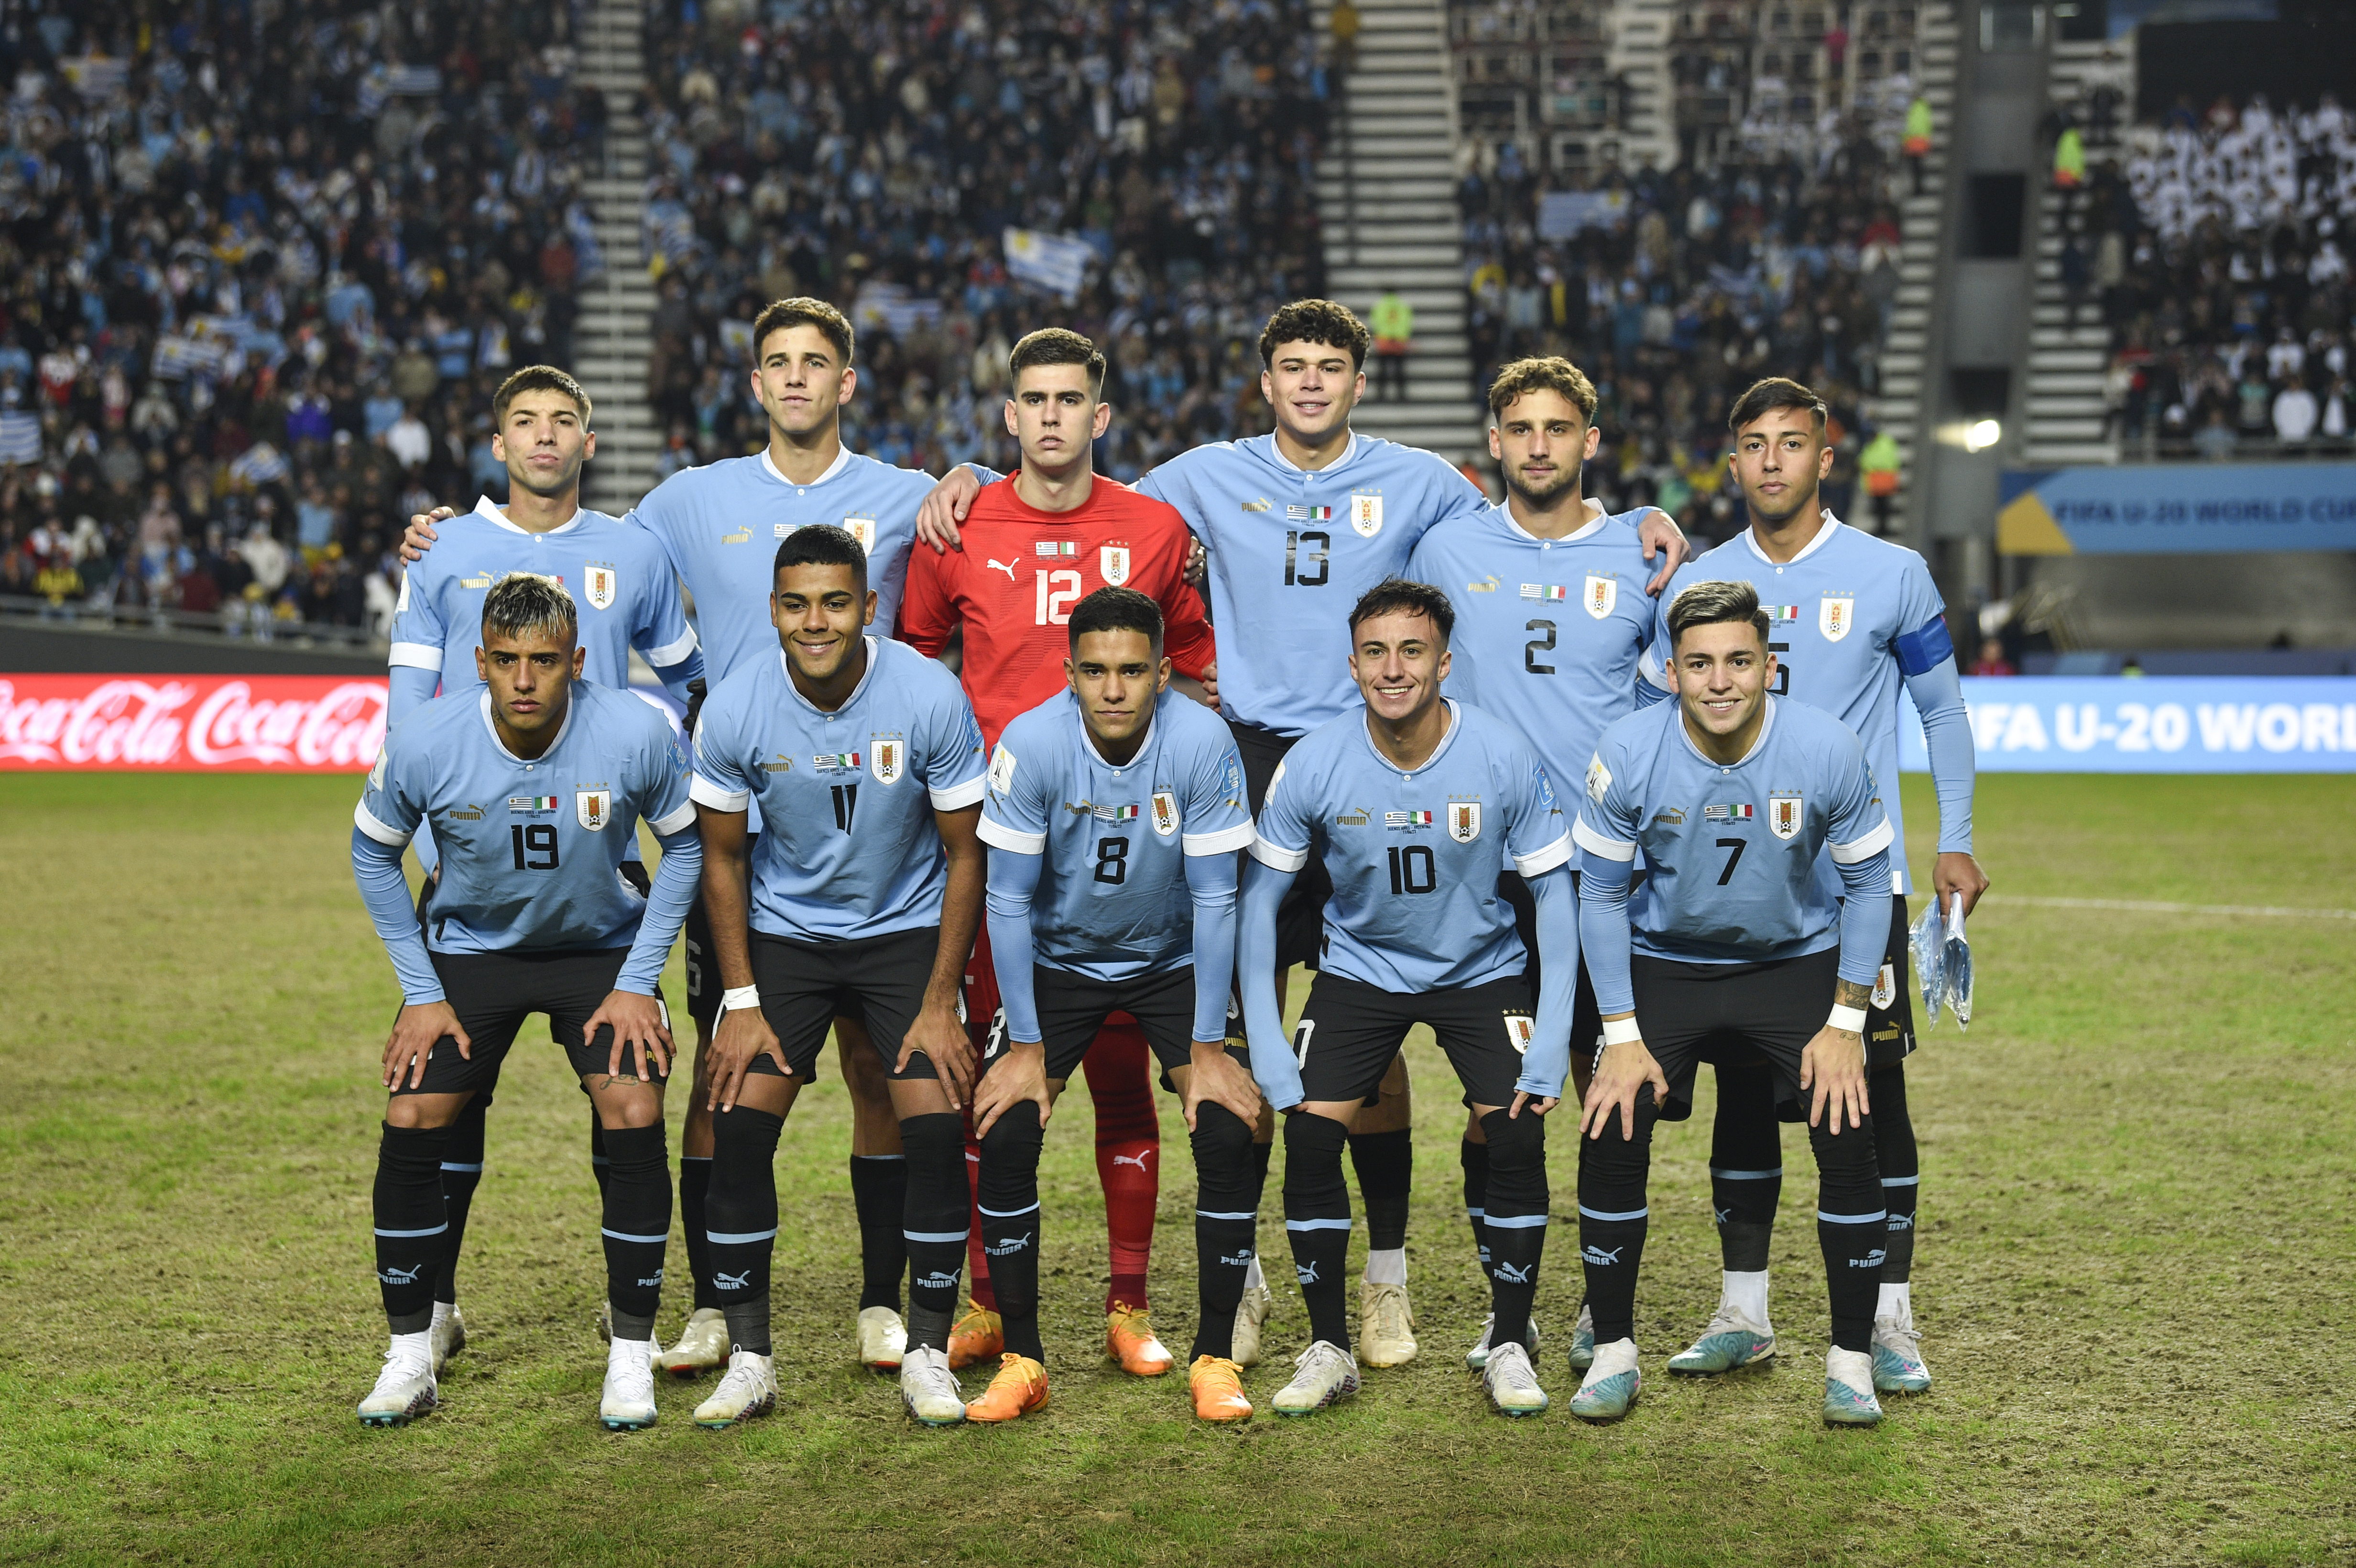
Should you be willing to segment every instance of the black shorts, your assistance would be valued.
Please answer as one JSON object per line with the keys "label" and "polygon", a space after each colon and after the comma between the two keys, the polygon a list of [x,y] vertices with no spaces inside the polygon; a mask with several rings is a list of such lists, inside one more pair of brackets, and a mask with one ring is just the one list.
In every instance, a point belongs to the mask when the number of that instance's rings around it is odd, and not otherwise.
{"label": "black shorts", "polygon": [[[919,1053],[904,1072],[894,1071],[905,1036],[920,1010],[939,947],[939,927],[926,927],[852,941],[813,943],[754,932],[749,934],[751,965],[766,1018],[794,1075],[806,1083],[814,1080],[816,1061],[837,1015],[862,1019],[888,1077],[905,1080],[937,1078],[930,1059]],[[755,1057],[750,1072],[777,1075],[775,1063],[766,1054]]]}
{"label": "black shorts", "polygon": [[[705,902],[700,890],[684,921],[684,962],[688,1012],[707,1041],[713,1034],[723,992]],[[746,843],[747,865],[758,840],[758,835],[749,835]]]}
{"label": "black shorts", "polygon": [[[1766,964],[1695,964],[1640,955],[1631,960],[1636,1021],[1646,1047],[1668,1081],[1671,1104],[1690,1107],[1695,1068],[1702,1060],[1751,1061],[1763,1056],[1775,1078],[1778,1103],[1800,1102],[1799,1074],[1802,1051],[1824,1027],[1833,1003],[1839,955],[1837,949]],[[1665,1119],[1679,1119],[1676,1112],[1668,1110]]]}
{"label": "black shorts", "polygon": [[[1516,931],[1528,956],[1524,976],[1535,1008],[1540,991],[1543,956],[1536,932],[1535,901],[1525,880],[1517,872],[1506,870],[1500,873],[1497,891],[1514,910]],[[1571,1061],[1581,1072],[1588,1071],[1601,1047],[1601,1025],[1593,987],[1582,953],[1580,962],[1569,1039]],[[1573,888],[1577,887],[1577,872],[1573,872]]]}
{"label": "black shorts", "polygon": [[[1910,919],[1905,894],[1892,897],[1891,926],[1882,964],[1874,981],[1865,1032],[1869,1066],[1875,1070],[1903,1062],[1917,1048],[1912,1002]],[[1720,1040],[1705,1048],[1698,1060],[1717,1065],[1751,1065],[1762,1060],[1759,1052],[1730,1040]],[[1800,1120],[1792,1103],[1786,1103],[1783,1110],[1785,1120]]]}
{"label": "black shorts", "polygon": [[[429,955],[449,1003],[470,1039],[471,1056],[461,1056],[455,1039],[445,1037],[434,1044],[422,1080],[413,1089],[403,1083],[395,1094],[474,1092],[487,1097],[497,1083],[506,1056],[527,1017],[538,1011],[549,1015],[552,1040],[564,1049],[576,1077],[608,1072],[613,1037],[611,1026],[601,1026],[594,1040],[584,1043],[584,1028],[612,990],[629,949],[626,949]],[[624,1072],[637,1072],[635,1052],[625,1055]]]}
{"label": "black shorts", "polygon": [[[1098,980],[1050,966],[1033,965],[1033,997],[1050,1080],[1068,1080],[1108,1019],[1123,1013],[1135,1019],[1162,1070],[1161,1086],[1171,1090],[1170,1070],[1191,1064],[1195,994],[1193,965],[1115,981]],[[980,1063],[983,1072],[1003,1055],[1007,1045],[1002,1008],[994,1018]],[[1248,1065],[1248,1053],[1230,1044],[1229,1053]]]}
{"label": "black shorts", "polygon": [[[1317,969],[1323,950],[1324,908],[1333,891],[1321,853],[1312,853],[1279,905],[1278,922],[1278,960],[1284,970],[1298,963]],[[1262,809],[1276,770],[1298,739],[1231,720],[1228,724],[1245,771],[1248,805],[1255,821]],[[1239,1012],[1233,1020],[1239,1029]]]}
{"label": "black shorts", "polygon": [[1430,1026],[1464,1086],[1464,1104],[1511,1105],[1535,1016],[1526,979],[1515,975],[1472,987],[1416,993],[1395,993],[1327,971],[1315,978],[1292,1039],[1306,1101],[1370,1102],[1413,1024]]}

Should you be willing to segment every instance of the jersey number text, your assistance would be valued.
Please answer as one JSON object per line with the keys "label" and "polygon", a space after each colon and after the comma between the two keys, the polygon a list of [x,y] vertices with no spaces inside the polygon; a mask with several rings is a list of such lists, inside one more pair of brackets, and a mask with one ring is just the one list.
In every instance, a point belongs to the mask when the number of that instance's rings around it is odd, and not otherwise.
{"label": "jersey number text", "polygon": [[510,829],[514,869],[548,870],[557,869],[559,862],[557,835],[555,826],[550,823],[513,824]]}
{"label": "jersey number text", "polygon": [[1437,884],[1436,864],[1432,850],[1422,844],[1391,848],[1388,851],[1390,891],[1395,894],[1421,894],[1435,891]]}

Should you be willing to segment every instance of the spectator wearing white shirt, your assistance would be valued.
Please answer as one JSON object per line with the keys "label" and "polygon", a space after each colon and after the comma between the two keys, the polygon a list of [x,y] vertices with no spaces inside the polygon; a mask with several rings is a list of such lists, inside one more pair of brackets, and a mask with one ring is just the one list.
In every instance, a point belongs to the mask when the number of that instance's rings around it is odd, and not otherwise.
{"label": "spectator wearing white shirt", "polygon": [[2319,416],[2317,399],[2306,389],[2299,376],[2292,375],[2274,402],[2273,421],[2277,439],[2288,444],[2304,444],[2316,431]]}

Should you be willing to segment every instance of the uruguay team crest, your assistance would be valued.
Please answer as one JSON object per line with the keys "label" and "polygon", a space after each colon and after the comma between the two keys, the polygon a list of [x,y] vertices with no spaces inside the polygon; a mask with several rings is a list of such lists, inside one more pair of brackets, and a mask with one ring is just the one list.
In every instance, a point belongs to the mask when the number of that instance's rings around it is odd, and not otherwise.
{"label": "uruguay team crest", "polygon": [[895,784],[905,773],[905,740],[897,736],[888,738],[879,736],[873,738],[869,759],[870,771],[876,782],[885,785]]}
{"label": "uruguay team crest", "polygon": [[1101,580],[1108,586],[1124,586],[1129,579],[1130,568],[1130,552],[1126,544],[1101,546],[1099,552],[1099,565]]}
{"label": "uruguay team crest", "polygon": [[1874,987],[1870,997],[1870,1006],[1876,1009],[1888,1009],[1898,996],[1898,982],[1895,965],[1886,960],[1878,971]]}
{"label": "uruguay team crest", "polygon": [[1794,839],[1804,823],[1804,796],[1796,793],[1772,793],[1768,804],[1768,824],[1774,836],[1783,840]]}
{"label": "uruguay team crest", "polygon": [[1469,802],[1451,802],[1448,806],[1447,824],[1450,836],[1454,842],[1468,844],[1478,839],[1481,829],[1482,806],[1478,801]]}
{"label": "uruguay team crest", "polygon": [[1364,494],[1353,493],[1350,497],[1350,523],[1359,537],[1371,539],[1379,532],[1383,525],[1383,497],[1378,494]]}
{"label": "uruguay team crest", "polygon": [[1853,624],[1854,614],[1854,596],[1826,595],[1820,604],[1819,624],[1821,635],[1829,642],[1838,642],[1847,635]]}
{"label": "uruguay team crest", "polygon": [[582,827],[590,831],[602,831],[611,817],[611,791],[607,788],[576,790],[576,818]]}
{"label": "uruguay team crest", "polygon": [[584,597],[591,607],[600,611],[609,609],[616,598],[617,583],[616,569],[611,564],[592,562],[586,565],[584,571]]}
{"label": "uruguay team crest", "polygon": [[1173,791],[1155,790],[1151,800],[1153,829],[1158,836],[1167,837],[1178,829],[1180,819]]}
{"label": "uruguay team crest", "polygon": [[1584,600],[1585,608],[1591,617],[1600,620],[1609,616],[1616,604],[1617,578],[1590,573],[1586,579]]}
{"label": "uruguay team crest", "polygon": [[871,517],[845,516],[839,525],[856,540],[863,552],[872,556],[874,547],[876,522]]}
{"label": "uruguay team crest", "polygon": [[1535,1019],[1530,1014],[1510,1012],[1504,1015],[1504,1022],[1508,1038],[1517,1054],[1526,1055],[1535,1038]]}

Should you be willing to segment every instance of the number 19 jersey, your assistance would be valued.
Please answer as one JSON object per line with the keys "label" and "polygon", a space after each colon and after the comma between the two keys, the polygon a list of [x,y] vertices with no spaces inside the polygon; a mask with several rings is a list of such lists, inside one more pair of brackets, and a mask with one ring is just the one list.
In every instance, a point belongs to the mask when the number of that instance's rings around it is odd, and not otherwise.
{"label": "number 19 jersey", "polygon": [[1375,750],[1363,706],[1312,730],[1287,755],[1271,782],[1250,851],[1272,869],[1293,873],[1321,854],[1334,890],[1326,908],[1321,968],[1398,994],[1465,987],[1523,972],[1526,960],[1511,906],[1496,895],[1502,848],[1524,877],[1536,877],[1568,862],[1571,848],[1568,827],[1546,770],[1514,727],[1469,705],[1448,699],[1450,731],[1422,766],[1403,771]]}

